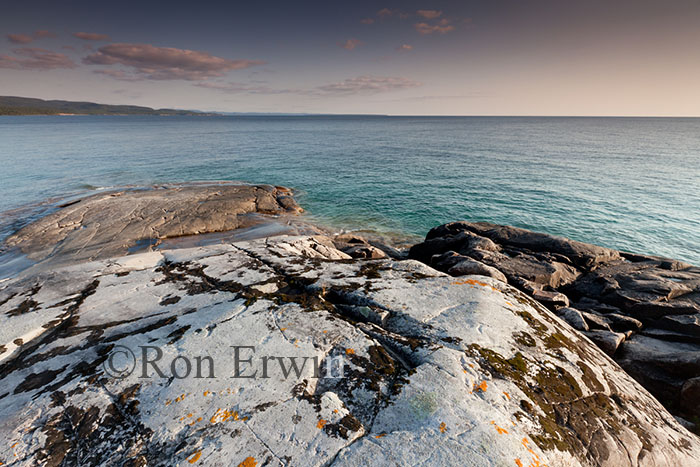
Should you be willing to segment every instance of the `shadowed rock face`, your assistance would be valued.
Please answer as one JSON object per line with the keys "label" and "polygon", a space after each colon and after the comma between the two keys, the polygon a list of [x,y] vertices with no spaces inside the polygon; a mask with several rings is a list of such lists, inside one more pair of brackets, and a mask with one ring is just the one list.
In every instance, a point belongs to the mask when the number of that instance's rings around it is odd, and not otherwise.
{"label": "shadowed rock face", "polygon": [[690,419],[700,420],[700,406],[689,398],[694,392],[689,389],[700,375],[700,268],[674,260],[651,256],[631,254],[517,228],[486,223],[455,222],[432,229],[424,242],[411,248],[409,256],[453,275],[461,275],[454,265],[462,261],[476,262],[502,272],[508,282],[543,303],[611,355],[630,373],[674,412]]}
{"label": "shadowed rock face", "polygon": [[[466,276],[456,279],[413,260],[353,260],[325,237],[279,237],[185,249],[159,251],[84,263],[15,278],[0,285],[0,462],[16,465],[320,465],[351,466],[382,465],[524,465],[647,466],[691,465],[700,457],[700,441],[679,425],[662,406],[599,349],[522,292],[492,277]],[[343,357],[346,369],[341,379],[322,371],[317,379],[309,367],[285,379],[277,363],[270,364],[270,378],[234,379],[232,345],[255,346],[255,357]],[[140,363],[139,345],[159,347],[166,377],[141,377],[141,368],[122,378],[111,377],[105,364],[118,349],[133,349]],[[215,378],[171,377],[169,364],[176,356],[211,356],[214,362]],[[263,372],[259,359],[243,373]]]}
{"label": "shadowed rock face", "polygon": [[49,258],[64,263],[111,257],[126,254],[130,249],[155,244],[161,239],[232,230],[252,225],[255,221],[246,216],[254,213],[271,214],[296,213],[301,211],[287,188],[262,185],[213,184],[205,185],[172,186],[157,188],[103,193],[87,197],[61,207],[58,211],[28,225],[6,240],[8,246],[17,247],[31,259],[39,261]]}

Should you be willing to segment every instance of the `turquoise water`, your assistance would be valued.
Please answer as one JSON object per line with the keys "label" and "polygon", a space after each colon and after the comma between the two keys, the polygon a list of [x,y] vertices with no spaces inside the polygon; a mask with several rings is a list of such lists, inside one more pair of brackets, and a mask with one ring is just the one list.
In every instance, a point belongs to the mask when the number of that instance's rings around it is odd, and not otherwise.
{"label": "turquoise water", "polygon": [[42,211],[41,200],[107,187],[201,180],[237,180],[287,185],[300,190],[299,201],[316,218],[334,226],[423,235],[432,227],[451,220],[483,220],[514,225],[634,252],[659,254],[700,264],[700,119],[562,118],[270,117],[0,117],[0,211],[13,210],[2,217],[5,235]]}

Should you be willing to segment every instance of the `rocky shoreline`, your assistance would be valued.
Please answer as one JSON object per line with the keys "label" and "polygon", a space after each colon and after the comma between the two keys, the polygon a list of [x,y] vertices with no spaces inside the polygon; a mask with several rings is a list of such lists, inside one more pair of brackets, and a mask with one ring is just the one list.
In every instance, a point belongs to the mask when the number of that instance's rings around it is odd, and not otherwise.
{"label": "rocky shoreline", "polygon": [[[433,229],[423,242],[405,251],[371,238],[325,232],[289,217],[300,211],[288,188],[260,185],[218,184],[106,193],[83,199],[21,229],[6,241],[37,263],[0,284],[0,462],[15,465],[429,465],[544,465],[639,466],[692,465],[700,460],[700,439],[689,432],[698,413],[698,317],[700,269],[674,260],[629,254],[515,228],[481,223],[456,222]],[[133,373],[114,375],[109,365],[118,350],[138,349],[157,348],[163,361],[206,354],[218,366],[216,378]],[[270,378],[232,378],[232,346],[254,346],[256,355],[272,355],[280,366]],[[284,363],[302,357],[323,362],[340,357],[345,371],[341,379],[328,373],[329,365],[320,362],[319,372],[294,374]],[[210,244],[191,244],[189,239],[232,232]],[[259,229],[268,217],[286,228]]]}
{"label": "rocky shoreline", "polygon": [[409,256],[455,276],[466,274],[484,274],[515,286],[547,307],[593,341],[674,413],[682,417],[689,428],[693,430],[700,420],[700,268],[672,259],[626,253],[516,228],[486,223],[455,222],[435,228],[428,233],[426,241],[411,248]]}

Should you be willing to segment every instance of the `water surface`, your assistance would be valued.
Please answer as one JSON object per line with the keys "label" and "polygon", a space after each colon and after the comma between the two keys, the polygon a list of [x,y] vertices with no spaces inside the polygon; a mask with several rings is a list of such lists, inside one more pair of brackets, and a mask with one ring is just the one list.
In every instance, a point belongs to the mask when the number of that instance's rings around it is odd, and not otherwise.
{"label": "water surface", "polygon": [[43,200],[107,187],[202,180],[235,180],[286,185],[298,189],[300,203],[319,220],[330,225],[352,229],[361,228],[423,236],[431,227],[453,220],[481,220],[509,224],[633,252],[658,254],[700,264],[700,119],[622,118],[339,117],[101,117],[91,116],[35,117],[0,117],[0,211],[9,211],[0,220],[3,235],[40,213]]}

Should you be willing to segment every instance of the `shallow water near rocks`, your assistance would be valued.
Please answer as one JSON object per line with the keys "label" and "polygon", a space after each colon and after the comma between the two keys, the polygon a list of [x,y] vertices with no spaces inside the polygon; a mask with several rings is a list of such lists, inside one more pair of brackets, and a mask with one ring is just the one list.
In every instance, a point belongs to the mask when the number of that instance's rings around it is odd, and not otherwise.
{"label": "shallow water near rocks", "polygon": [[700,119],[674,118],[478,118],[466,117],[123,117],[69,116],[61,117],[0,117],[0,212],[0,238],[51,208],[45,199],[90,193],[108,187],[208,180],[236,180],[283,185],[299,189],[298,201],[318,222],[342,229],[367,229],[390,235],[421,237],[435,225],[456,220],[480,220],[513,225],[627,251],[656,254],[700,264]]}

